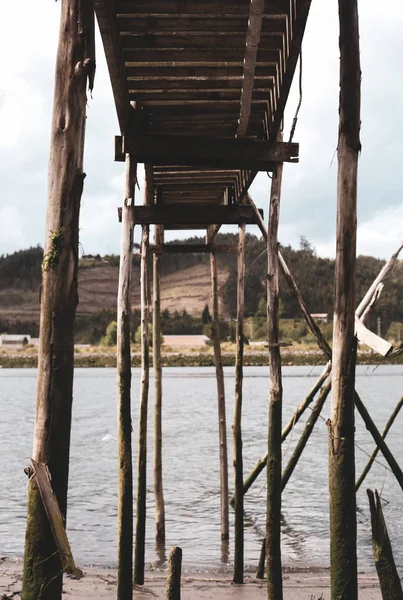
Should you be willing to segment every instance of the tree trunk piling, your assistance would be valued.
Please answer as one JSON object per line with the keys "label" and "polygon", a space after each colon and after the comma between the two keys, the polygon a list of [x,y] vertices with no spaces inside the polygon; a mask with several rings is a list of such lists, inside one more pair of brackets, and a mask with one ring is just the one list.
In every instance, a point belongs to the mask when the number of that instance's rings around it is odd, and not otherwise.
{"label": "tree trunk piling", "polygon": [[241,224],[239,230],[238,260],[237,299],[236,347],[235,386],[235,398],[233,431],[234,445],[235,505],[235,530],[234,553],[234,568],[233,579],[234,583],[243,584],[244,557],[244,521],[243,498],[243,464],[241,423],[242,415],[243,369],[244,335],[243,327],[244,317],[244,291],[245,269],[245,224]]}
{"label": "tree trunk piling", "polygon": [[148,328],[149,320],[149,288],[148,265],[149,225],[142,225],[141,254],[141,355],[142,359],[141,372],[140,406],[139,425],[138,458],[138,477],[136,523],[136,535],[134,569],[134,583],[138,585],[144,585],[145,557],[146,508],[146,491],[147,441],[147,424],[149,381],[149,332]]}
{"label": "tree trunk piling", "polygon": [[181,576],[182,554],[182,549],[179,547],[172,547],[170,553],[168,563],[168,570],[167,581],[166,596],[167,600],[180,600],[181,596]]}
{"label": "tree trunk piling", "polygon": [[130,296],[134,234],[134,219],[133,212],[136,176],[137,164],[126,154],[125,183],[121,230],[119,275],[117,307],[117,378],[118,382],[117,397],[118,473],[118,562],[117,595],[118,600],[131,600],[132,596],[133,561],[133,489],[132,444],[131,393],[131,353],[130,349],[131,335],[130,321],[131,307]]}
{"label": "tree trunk piling", "polygon": [[270,198],[269,221],[267,241],[267,302],[268,336],[270,375],[270,395],[268,415],[269,424],[268,429],[267,486],[266,539],[266,548],[267,596],[268,600],[283,600],[281,548],[281,481],[282,455],[281,451],[282,439],[282,387],[281,360],[279,344],[279,281],[278,242],[278,230],[283,164],[278,164],[273,172]]}
{"label": "tree trunk piling", "polygon": [[380,498],[377,490],[373,491],[368,489],[367,493],[369,501],[371,517],[372,541],[374,560],[379,580],[383,600],[403,600],[403,593],[400,578],[396,568],[391,544],[383,512]]}
{"label": "tree trunk piling", "polygon": [[258,568],[256,576],[257,579],[264,579],[265,575],[266,550],[266,538],[264,538],[262,542],[260,555],[259,558]]}
{"label": "tree trunk piling", "polygon": [[[62,5],[57,56],[48,181],[48,200],[46,222],[46,236],[42,266],[41,306],[37,398],[34,443],[32,458],[38,463],[46,465],[52,477],[52,486],[62,515],[66,520],[72,401],[74,344],[74,323],[78,298],[77,289],[79,217],[84,178],[83,165],[87,97],[86,93],[87,81],[92,90],[95,70],[94,15],[91,1],[65,0]],[[62,567],[36,481],[34,476],[28,484],[28,510],[25,544],[22,596],[23,600],[60,600],[62,593]]]}
{"label": "tree trunk piling", "polygon": [[335,277],[335,295],[332,358],[332,403],[329,427],[329,493],[330,515],[331,600],[357,600],[358,595],[357,572],[355,472],[354,419],[354,398],[356,351],[355,326],[355,282],[357,214],[357,177],[358,157],[361,147],[359,135],[360,131],[360,93],[361,79],[357,0],[339,0],[340,89],[338,155],[337,212]]}
{"label": "tree trunk piling", "polygon": [[218,283],[216,257],[214,251],[210,255],[210,260],[212,291],[212,315],[211,330],[214,348],[214,358],[216,374],[218,402],[219,455],[220,459],[220,482],[221,504],[221,538],[224,542],[229,539],[229,503],[228,480],[228,456],[227,443],[226,420],[226,410],[225,393],[224,376],[222,360],[219,324]]}
{"label": "tree trunk piling", "polygon": [[[153,257],[153,358],[154,380],[154,484],[156,539],[158,541],[165,541],[165,511],[163,489],[162,464],[162,376],[161,353],[161,312],[160,289],[160,256],[158,252],[154,252]],[[158,247],[162,242],[163,235],[161,226],[156,225],[155,228],[155,243]]]}
{"label": "tree trunk piling", "polygon": [[[374,461],[380,449],[378,445],[377,445],[374,450],[361,475],[356,482],[355,488],[357,493],[362,484],[371,468]],[[382,434],[382,438],[384,441],[388,433],[403,405],[403,396],[396,406],[389,419],[386,425]]]}

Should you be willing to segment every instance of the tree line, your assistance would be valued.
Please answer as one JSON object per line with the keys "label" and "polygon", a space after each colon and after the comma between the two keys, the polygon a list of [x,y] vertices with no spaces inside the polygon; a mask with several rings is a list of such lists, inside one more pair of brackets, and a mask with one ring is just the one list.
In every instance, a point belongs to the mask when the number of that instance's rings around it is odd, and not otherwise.
{"label": "tree line", "polygon": [[[295,279],[311,313],[326,313],[331,319],[333,312],[334,278],[334,259],[318,257],[315,248],[302,236],[298,249],[283,245],[281,251]],[[0,256],[0,295],[11,289],[22,291],[39,291],[41,283],[41,266],[43,251],[39,245],[7,255]],[[245,298],[245,316],[265,317],[266,312],[265,272],[267,263],[266,245],[263,239],[247,233],[246,237]],[[388,280],[378,303],[372,312],[368,323],[370,328],[376,331],[377,319],[381,319],[383,333],[394,322],[403,322],[403,262],[399,261],[392,275]],[[184,311],[176,311],[170,314],[165,310],[162,314],[162,330],[164,334],[199,333],[207,331],[201,315],[195,317]],[[225,269],[230,273],[221,291],[225,308],[225,317],[232,319],[236,317],[236,253],[217,254],[218,269]],[[88,339],[93,343],[105,334],[106,327],[114,318],[113,311],[103,311],[89,315],[77,314],[76,334],[79,339]],[[378,273],[385,261],[369,256],[359,256],[357,260],[356,294],[357,305]],[[209,264],[209,254],[164,254],[161,258],[161,275],[167,275],[200,264]],[[280,316],[284,319],[296,319],[300,316],[298,307],[282,276],[280,282]],[[216,242],[233,246],[237,244],[237,234],[218,234]],[[102,258],[97,254],[94,265],[101,260],[116,269],[119,257],[115,255]],[[170,243],[204,244],[204,238],[195,236],[184,240],[176,240]],[[133,311],[133,330],[137,330],[139,317],[137,311]],[[89,267],[93,263],[84,256],[83,266]],[[224,336],[229,335],[223,320]],[[134,265],[138,263],[139,257],[133,256]]]}

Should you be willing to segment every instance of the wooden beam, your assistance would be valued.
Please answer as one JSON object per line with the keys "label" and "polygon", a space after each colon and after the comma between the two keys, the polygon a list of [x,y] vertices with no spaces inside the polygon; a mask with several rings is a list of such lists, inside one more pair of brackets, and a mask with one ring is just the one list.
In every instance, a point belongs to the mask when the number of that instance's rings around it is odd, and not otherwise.
{"label": "wooden beam", "polygon": [[122,133],[126,130],[131,109],[130,101],[127,88],[124,63],[121,53],[120,38],[116,20],[115,4],[114,0],[93,0],[94,9],[96,14],[106,56],[113,93],[120,127]]}
{"label": "wooden beam", "polygon": [[134,206],[134,220],[136,224],[145,225],[155,224],[172,225],[183,225],[194,224],[207,226],[212,223],[217,224],[239,224],[243,222],[247,224],[256,224],[257,220],[254,209],[252,206],[232,205],[227,206],[221,205],[187,204],[171,204],[168,206],[161,205],[143,206]]}
{"label": "wooden beam", "polygon": [[[181,15],[184,3],[183,0],[153,0],[152,4],[149,0],[136,0],[135,4],[130,0],[119,0],[117,3],[117,14],[122,15],[135,13],[138,14],[145,14],[150,16],[169,15]],[[249,14],[249,2],[234,2],[231,0],[224,1],[208,0],[186,0],[185,4],[186,8],[185,13],[195,15],[207,15],[217,13],[225,15],[242,15],[247,18]],[[290,0],[266,0],[265,7],[265,14],[282,14],[289,12]]]}
{"label": "wooden beam", "polygon": [[159,245],[150,245],[149,251],[153,253],[167,254],[184,253],[233,253],[237,252],[237,246],[225,244],[163,244]]}
{"label": "wooden beam", "polygon": [[202,137],[193,137],[170,135],[155,135],[139,134],[134,132],[123,136],[124,152],[131,154],[136,161],[141,163],[146,162],[165,164],[173,163],[193,166],[200,165],[219,168],[229,168],[252,169],[259,171],[273,170],[273,164],[281,162],[298,162],[299,145],[295,143],[271,142],[260,140]]}
{"label": "wooden beam", "polygon": [[285,72],[282,79],[281,87],[276,109],[274,114],[274,118],[269,129],[269,139],[276,139],[284,113],[285,108],[288,98],[295,70],[300,52],[304,33],[311,2],[311,0],[299,0],[297,4],[296,13],[296,18],[293,24],[293,28],[292,39]]}

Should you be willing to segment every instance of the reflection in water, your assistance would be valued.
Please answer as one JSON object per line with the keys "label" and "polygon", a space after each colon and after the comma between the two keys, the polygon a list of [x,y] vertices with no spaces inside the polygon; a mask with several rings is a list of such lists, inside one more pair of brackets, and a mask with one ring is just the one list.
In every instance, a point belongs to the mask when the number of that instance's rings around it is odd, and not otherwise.
{"label": "reflection in water", "polygon": [[229,563],[230,554],[229,553],[230,545],[229,547],[229,542],[227,539],[226,541],[222,540],[221,543],[221,564],[227,566]]}
{"label": "reflection in water", "polygon": [[[173,544],[183,548],[183,571],[230,571],[233,558],[233,511],[230,512],[230,544],[221,542],[220,495],[220,468],[218,452],[217,401],[214,368],[164,368],[163,458],[164,488],[167,529],[166,545],[154,543],[154,492],[147,493],[147,518],[146,563],[166,569],[167,553]],[[112,369],[77,369],[75,373],[68,518],[68,534],[75,560],[82,564],[116,565],[117,550],[117,458],[116,425],[116,372]],[[36,392],[36,370],[0,369],[0,403],[4,408],[0,422],[0,499],[1,509],[0,532],[0,554],[18,555],[23,553],[26,512],[26,479],[23,473],[27,456],[31,456]],[[282,540],[284,567],[327,567],[329,559],[327,457],[328,436],[325,423],[318,422],[282,497]],[[369,513],[365,487],[383,489],[383,494],[390,502],[384,510],[398,568],[403,565],[403,496],[391,473],[376,462],[370,472],[366,484],[358,494],[358,553],[360,569],[373,566]],[[243,447],[245,476],[265,452],[267,445],[268,368],[247,367],[244,372]],[[357,389],[378,427],[383,428],[401,394],[403,366],[381,366],[374,371],[357,367]],[[264,481],[264,474],[245,496],[245,571],[256,572],[262,539],[265,535],[266,492],[261,491]],[[283,420],[287,422],[323,367],[284,367],[283,372],[284,405]],[[372,453],[373,442],[361,422],[357,418],[357,474],[369,459],[361,450]],[[388,445],[398,461],[403,462],[400,428],[397,422],[388,434]],[[140,376],[140,369],[132,369],[133,422],[137,423]],[[228,415],[233,411],[233,368],[226,368],[226,394]],[[289,443],[291,453],[306,422],[307,414],[296,425]],[[229,418],[227,436],[230,456],[232,445],[231,424]],[[149,419],[149,456],[152,456],[153,435]],[[147,479],[152,482],[152,460],[149,459]],[[229,467],[229,487],[233,491],[233,470]],[[137,431],[135,426],[133,436],[133,448],[137,448]],[[137,465],[135,451],[132,461]]]}
{"label": "reflection in water", "polygon": [[154,563],[156,567],[160,569],[165,567],[167,562],[166,549],[165,542],[161,541],[156,541],[155,550],[155,554],[156,552],[157,559]]}

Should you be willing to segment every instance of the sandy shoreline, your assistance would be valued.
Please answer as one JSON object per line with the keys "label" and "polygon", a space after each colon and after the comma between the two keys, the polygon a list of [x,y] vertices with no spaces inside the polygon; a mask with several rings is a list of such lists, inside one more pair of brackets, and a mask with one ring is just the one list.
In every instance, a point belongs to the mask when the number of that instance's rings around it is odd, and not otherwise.
{"label": "sandy shoreline", "polygon": [[[187,575],[182,578],[182,586],[181,595],[184,600],[231,600],[262,600],[267,597],[265,581],[256,580],[254,576],[246,576],[244,585],[233,585],[229,577],[223,577],[191,576]],[[78,581],[65,576],[63,597],[70,600],[116,600],[116,570],[97,567],[89,567],[84,569],[84,577]],[[324,571],[318,572],[306,570],[306,571],[284,573],[284,600],[330,600],[329,580],[329,573]],[[16,599],[20,598],[22,571],[22,562],[7,558],[0,558],[0,598],[6,599],[11,598]],[[145,585],[134,588],[134,600],[149,600],[153,598],[165,599],[165,573],[147,572]],[[359,575],[360,600],[382,600],[377,577],[375,573]]]}

